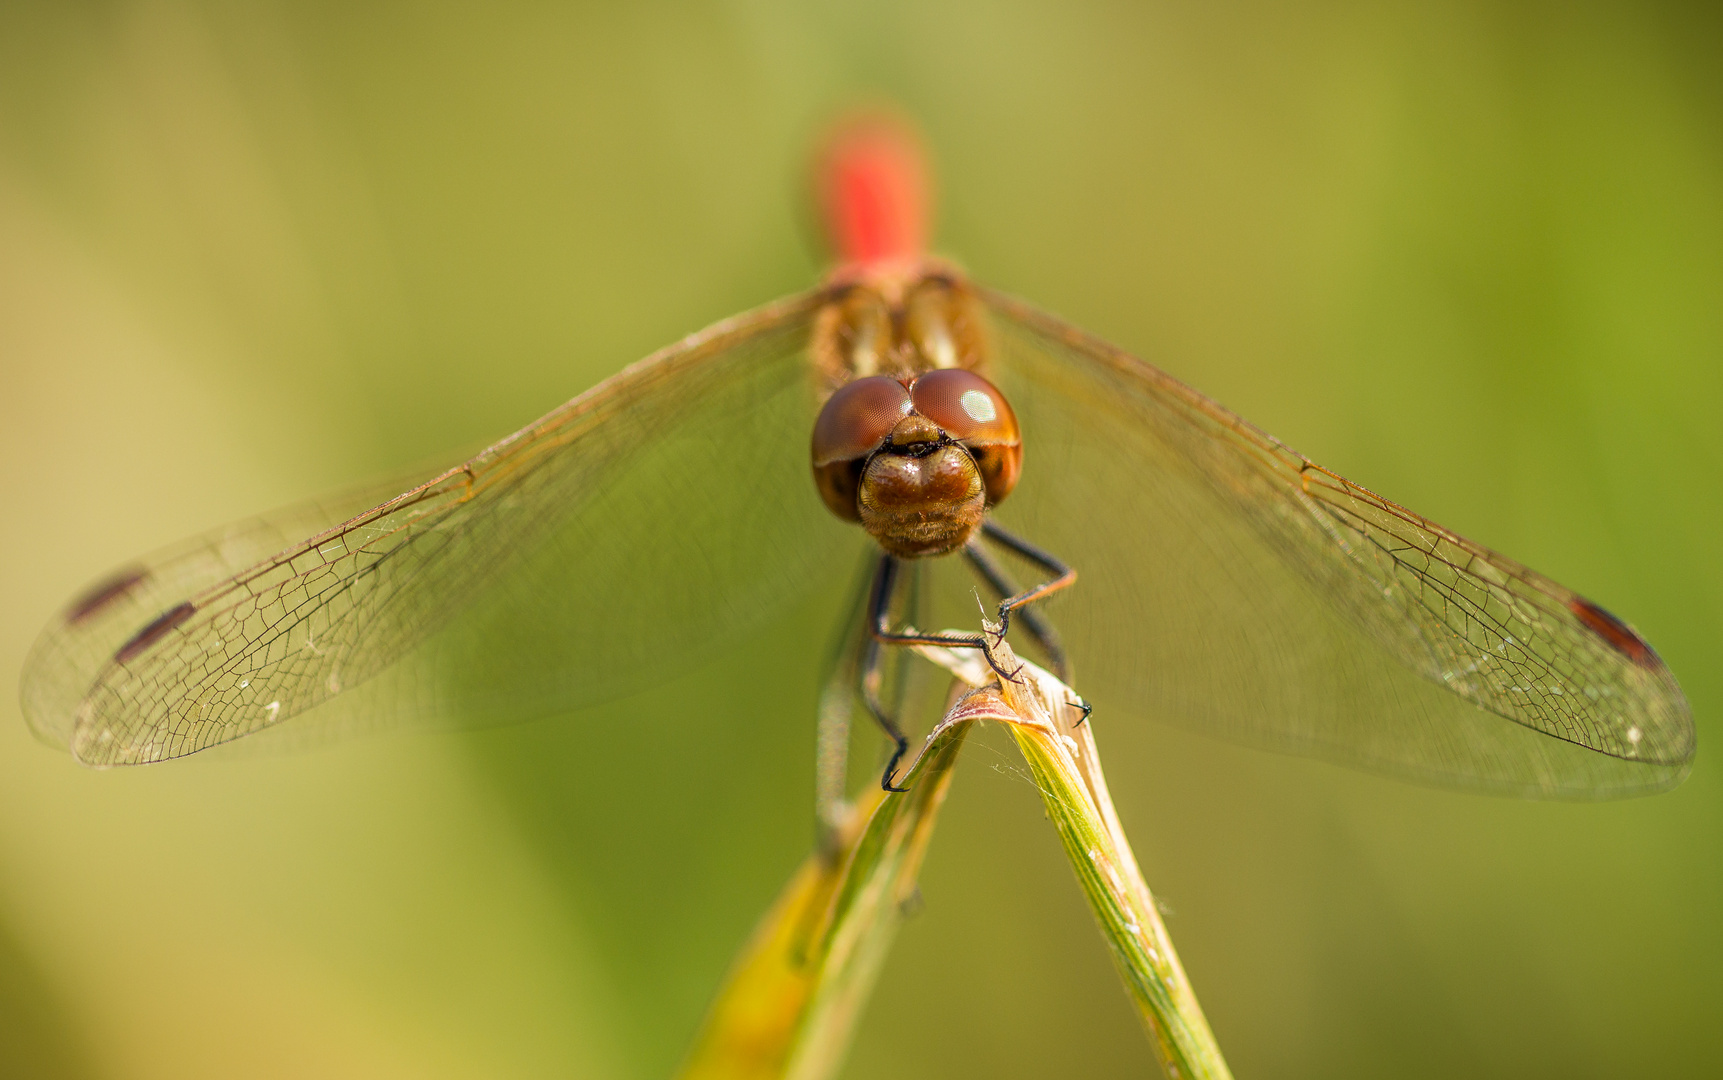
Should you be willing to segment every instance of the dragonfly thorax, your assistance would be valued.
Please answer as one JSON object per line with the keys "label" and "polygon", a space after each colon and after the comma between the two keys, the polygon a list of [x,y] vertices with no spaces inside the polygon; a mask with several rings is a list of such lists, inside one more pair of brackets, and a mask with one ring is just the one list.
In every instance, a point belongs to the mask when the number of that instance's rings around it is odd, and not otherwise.
{"label": "dragonfly thorax", "polygon": [[830,297],[817,316],[810,350],[830,390],[857,378],[879,375],[912,376],[931,370],[951,368],[978,370],[985,367],[986,347],[978,304],[969,286],[955,270],[922,259],[910,263],[843,267],[834,273],[828,284]]}

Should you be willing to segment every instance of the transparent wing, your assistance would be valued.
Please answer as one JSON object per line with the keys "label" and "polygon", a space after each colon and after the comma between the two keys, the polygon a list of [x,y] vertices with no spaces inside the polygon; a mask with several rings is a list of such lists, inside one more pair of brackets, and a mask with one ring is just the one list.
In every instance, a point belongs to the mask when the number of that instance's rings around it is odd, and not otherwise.
{"label": "transparent wing", "polygon": [[464,463],[383,502],[375,490],[284,511],[183,544],[98,583],[43,632],[25,669],[24,708],[37,731],[93,766],[140,763],[180,756],[280,723],[389,670],[390,702],[377,708],[514,719],[627,690],[650,651],[693,644],[748,626],[848,557],[831,553],[856,541],[810,494],[805,447],[816,402],[804,357],[815,296],[808,294],[729,320],[643,361]]}
{"label": "transparent wing", "polygon": [[1079,583],[1053,610],[1086,695],[1101,707],[1171,720],[1233,739],[1455,786],[1551,797],[1600,798],[1665,789],[1684,778],[1696,745],[1689,706],[1664,663],[1627,625],[1560,585],[1326,471],[1162,372],[1011,298],[985,293],[995,317],[996,380],[1017,409],[1026,442],[1023,480],[999,518],[1079,569]]}

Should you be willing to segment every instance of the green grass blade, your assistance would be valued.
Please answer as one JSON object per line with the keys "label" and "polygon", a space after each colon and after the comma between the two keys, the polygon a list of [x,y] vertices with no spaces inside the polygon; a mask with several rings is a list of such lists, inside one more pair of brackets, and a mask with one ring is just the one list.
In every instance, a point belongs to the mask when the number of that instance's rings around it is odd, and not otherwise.
{"label": "green grass blade", "polygon": [[782,1077],[817,1080],[835,1074],[910,897],[940,807],[949,788],[952,766],[973,718],[959,704],[935,729],[902,783],[908,793],[890,794],[874,789],[857,802],[839,829],[835,854],[816,853],[802,864],[745,946],[709,1012],[680,1076],[685,1080],[763,1080]]}
{"label": "green grass blade", "polygon": [[1077,696],[1052,674],[1018,660],[1002,641],[994,650],[1002,670],[1021,663],[1016,680],[998,682],[996,691],[1008,728],[1017,741],[1127,989],[1149,1031],[1165,1072],[1176,1079],[1229,1080],[1231,1075],[1180,962],[1112,804],[1090,724],[1084,723]]}

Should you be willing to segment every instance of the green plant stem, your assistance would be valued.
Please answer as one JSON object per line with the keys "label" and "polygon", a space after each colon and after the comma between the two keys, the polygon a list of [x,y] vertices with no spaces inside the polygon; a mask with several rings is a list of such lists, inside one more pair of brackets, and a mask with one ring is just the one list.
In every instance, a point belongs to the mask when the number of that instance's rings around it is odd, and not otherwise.
{"label": "green plant stem", "polygon": [[[999,705],[996,716],[971,706],[972,714],[1005,722],[1022,752],[1128,991],[1148,1029],[1168,1077],[1230,1080],[1230,1072],[1178,958],[1110,799],[1092,729],[1083,719],[1077,695],[1051,674],[1017,659],[1002,641],[993,648],[1001,669],[1017,671],[1014,680],[996,680],[995,688],[978,693],[996,695]],[[970,657],[924,647],[923,654],[974,686],[989,675]]]}
{"label": "green plant stem", "polygon": [[1175,1079],[1230,1080],[1230,1074],[1146,886],[1110,799],[1092,733],[1073,692],[1050,674],[1020,661],[1003,642],[994,647],[995,659],[1015,678],[999,681],[976,655],[923,646],[917,650],[971,689],[950,707],[902,781],[907,793],[868,792],[835,827],[832,850],[807,859],[757,928],[709,1012],[680,1076],[685,1080],[824,1080],[837,1071],[916,881],[962,743],[973,722],[990,719],[1006,724],[1019,745],[1087,899],[1166,1072]]}
{"label": "green plant stem", "polygon": [[908,792],[888,794],[875,788],[859,799],[836,829],[835,851],[811,855],[797,871],[734,964],[679,1075],[684,1080],[764,1080],[789,1076],[799,1080],[821,1080],[836,1073],[909,899],[940,808],[948,790],[955,760],[972,721],[960,706],[952,710],[929,737],[903,782]]}

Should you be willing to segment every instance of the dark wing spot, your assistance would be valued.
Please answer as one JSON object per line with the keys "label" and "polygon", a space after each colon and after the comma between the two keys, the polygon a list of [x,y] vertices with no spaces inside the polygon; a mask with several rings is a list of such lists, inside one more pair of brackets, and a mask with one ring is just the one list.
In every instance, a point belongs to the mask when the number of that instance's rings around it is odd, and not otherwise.
{"label": "dark wing spot", "polygon": [[165,611],[140,630],[115,653],[115,662],[124,664],[140,655],[169,632],[192,616],[196,610],[195,605],[187,601]]}
{"label": "dark wing spot", "polygon": [[1654,668],[1661,666],[1661,660],[1650,646],[1623,622],[1605,609],[1581,597],[1575,596],[1569,603],[1570,610],[1595,633],[1615,649],[1642,666]]}
{"label": "dark wing spot", "polygon": [[131,567],[117,573],[89,590],[72,603],[65,612],[65,619],[68,625],[76,625],[92,617],[130,592],[149,577],[149,571],[142,567]]}

